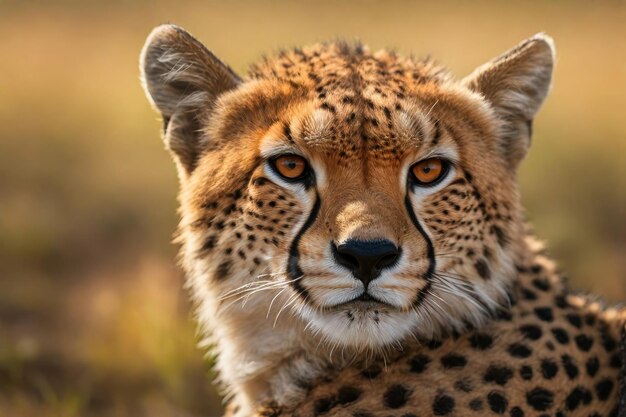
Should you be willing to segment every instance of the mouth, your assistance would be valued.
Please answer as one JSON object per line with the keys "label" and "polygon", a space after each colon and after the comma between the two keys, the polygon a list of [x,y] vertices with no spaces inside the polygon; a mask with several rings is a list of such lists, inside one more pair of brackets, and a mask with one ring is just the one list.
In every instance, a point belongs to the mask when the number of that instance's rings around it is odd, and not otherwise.
{"label": "mouth", "polygon": [[416,321],[415,313],[411,311],[404,311],[393,305],[378,298],[370,293],[364,292],[358,295],[354,294],[348,301],[322,309],[317,309],[307,306],[299,311],[303,318],[308,322],[307,327],[323,335],[323,340],[328,340],[343,346],[351,347],[359,351],[366,349],[376,349],[397,341],[413,331]]}
{"label": "mouth", "polygon": [[353,299],[340,304],[333,307],[337,308],[341,308],[350,307],[359,310],[365,311],[374,309],[379,308],[392,309],[395,307],[390,304],[384,301],[378,299],[366,292],[363,292],[361,295]]}

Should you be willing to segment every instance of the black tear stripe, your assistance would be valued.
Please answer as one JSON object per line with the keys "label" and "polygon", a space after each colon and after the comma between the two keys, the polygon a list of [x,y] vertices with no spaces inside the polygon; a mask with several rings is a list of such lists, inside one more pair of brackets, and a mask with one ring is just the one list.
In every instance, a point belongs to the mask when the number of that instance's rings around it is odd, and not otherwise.
{"label": "black tear stripe", "polygon": [[427,256],[429,261],[429,265],[427,270],[423,277],[426,281],[426,285],[421,289],[413,303],[413,306],[419,306],[425,298],[432,285],[432,279],[436,266],[436,262],[434,248],[432,242],[419,222],[413,210],[413,208],[408,191],[405,198],[405,205],[410,218],[413,224],[425,240],[427,244]]}
{"label": "black tear stripe", "polygon": [[287,273],[289,281],[293,288],[302,298],[306,303],[309,298],[308,292],[302,285],[299,279],[304,274],[299,265],[299,244],[302,237],[315,221],[321,205],[321,201],[318,194],[316,193],[315,198],[315,202],[307,220],[292,241],[289,251],[287,266]]}

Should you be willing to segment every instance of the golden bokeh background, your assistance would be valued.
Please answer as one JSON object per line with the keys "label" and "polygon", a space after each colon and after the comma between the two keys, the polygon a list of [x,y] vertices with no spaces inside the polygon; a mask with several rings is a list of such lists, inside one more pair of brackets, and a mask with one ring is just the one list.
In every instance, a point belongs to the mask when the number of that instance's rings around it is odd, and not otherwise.
{"label": "golden bokeh background", "polygon": [[626,301],[626,23],[625,1],[467,2],[449,0],[430,3],[400,0],[298,1],[117,1],[85,1],[45,2],[0,0],[0,416],[95,416],[118,417],[213,416],[221,412],[220,398],[211,386],[210,362],[196,346],[195,329],[170,238],[177,222],[175,197],[177,184],[174,168],[159,139],[160,123],[146,101],[138,81],[137,57],[147,34],[157,23],[172,22],[183,25],[240,73],[264,52],[338,37],[360,39],[374,49],[391,46],[403,53],[432,54],[460,76],[536,32],[544,30],[555,38],[558,52],[554,89],[535,122],[534,146],[520,173],[524,203],[537,235],[549,242],[549,248],[576,290],[595,292],[610,302]]}

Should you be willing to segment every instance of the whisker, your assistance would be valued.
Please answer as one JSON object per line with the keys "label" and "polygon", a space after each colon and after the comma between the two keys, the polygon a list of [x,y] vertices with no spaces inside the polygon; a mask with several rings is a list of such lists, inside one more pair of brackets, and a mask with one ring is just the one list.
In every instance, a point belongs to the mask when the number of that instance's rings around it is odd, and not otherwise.
{"label": "whisker", "polygon": [[[259,292],[273,290],[278,288],[271,287],[273,288],[267,288],[257,289],[251,293],[247,293],[239,297],[232,301],[221,309],[222,310],[226,310],[239,301],[243,299],[248,299],[251,295]],[[245,306],[245,302],[242,306],[243,307]]]}
{"label": "whisker", "polygon": [[226,295],[218,298],[219,301],[221,301],[234,297],[244,294],[244,295],[251,292],[255,292],[261,290],[275,288],[284,286],[287,283],[278,281],[250,287],[242,289],[238,292]]}
{"label": "whisker", "polygon": [[270,313],[274,302],[287,288],[288,287],[285,287],[274,296],[271,301],[269,305],[268,310],[266,315],[266,319],[268,319]]}
{"label": "whisker", "polygon": [[259,286],[263,284],[273,283],[277,281],[271,280],[262,280],[260,281],[255,281],[249,282],[238,287],[228,291],[221,295],[221,297],[227,297],[227,296],[242,290],[244,290],[251,287],[258,286]]}
{"label": "whisker", "polygon": [[275,327],[279,317],[283,310],[293,303],[293,302],[297,300],[297,296],[298,298],[300,294],[296,293],[289,298],[285,304],[279,311],[275,318],[273,325],[273,327]]}
{"label": "whisker", "polygon": [[[275,286],[282,286],[287,284],[287,281],[277,281],[265,280],[263,281],[254,281],[243,285],[233,290],[228,291],[218,298],[218,300],[222,300],[245,293],[245,292],[252,291],[263,288]],[[302,277],[293,280],[291,281],[296,281],[302,278]],[[285,272],[280,274],[286,274]]]}
{"label": "whisker", "polygon": [[[256,293],[268,290],[287,289],[289,282],[285,281],[283,282],[272,282],[276,285],[266,285],[259,288],[252,288],[234,295],[229,296],[228,298],[238,295],[240,296],[224,307],[223,306],[222,310],[226,310],[238,301],[243,299],[247,300],[243,302],[242,309],[250,296]],[[305,276],[302,276],[292,281],[296,281],[301,279]]]}

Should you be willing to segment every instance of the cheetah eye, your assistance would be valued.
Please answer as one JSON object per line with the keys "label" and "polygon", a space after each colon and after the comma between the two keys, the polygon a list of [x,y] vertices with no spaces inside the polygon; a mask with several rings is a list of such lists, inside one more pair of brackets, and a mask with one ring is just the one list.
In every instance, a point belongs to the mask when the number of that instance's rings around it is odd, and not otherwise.
{"label": "cheetah eye", "polygon": [[445,177],[449,168],[449,163],[441,158],[433,157],[421,161],[415,164],[410,168],[413,181],[419,186],[433,186]]}
{"label": "cheetah eye", "polygon": [[301,156],[290,154],[278,156],[270,160],[270,164],[275,171],[282,177],[287,180],[292,181],[303,179],[309,170],[307,161]]}

